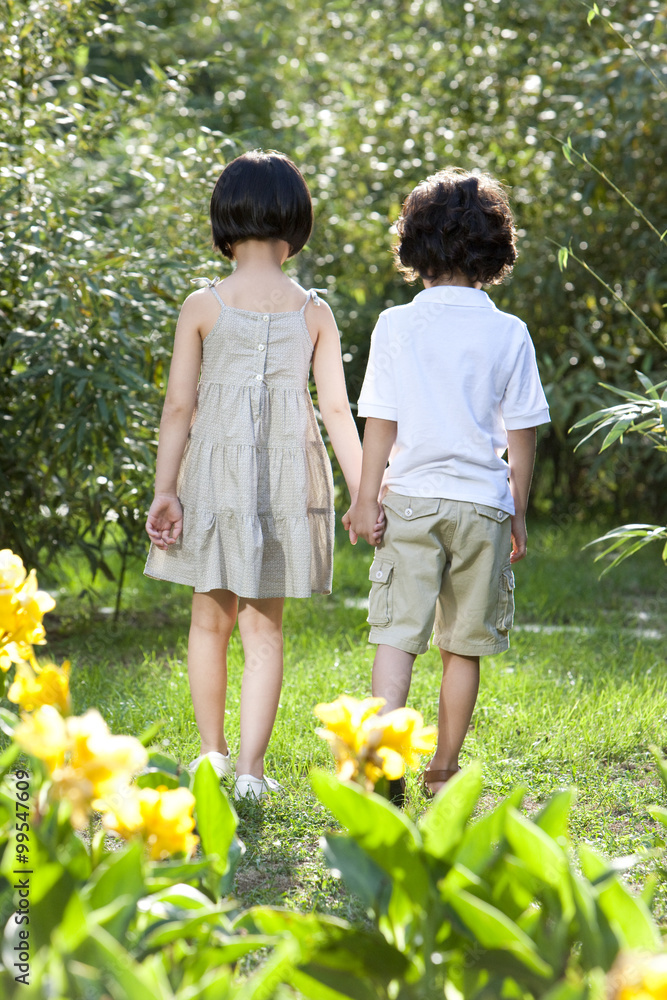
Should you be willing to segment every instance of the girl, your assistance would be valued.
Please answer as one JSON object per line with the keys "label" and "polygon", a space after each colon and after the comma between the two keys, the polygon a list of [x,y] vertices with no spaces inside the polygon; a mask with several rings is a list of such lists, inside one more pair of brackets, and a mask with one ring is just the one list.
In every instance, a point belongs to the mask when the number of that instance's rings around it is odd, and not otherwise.
{"label": "girl", "polygon": [[230,162],[216,181],[210,209],[213,245],[236,265],[232,276],[191,293],[184,303],[179,317],[159,439],[155,492],[145,525],[152,543],[145,571],[150,576],[194,587],[188,651],[188,672],[195,716],[201,738],[201,754],[190,766],[193,771],[206,756],[221,778],[233,772],[224,730],[228,642],[238,620],[245,660],[241,694],[239,755],[236,764],[235,797],[262,796],[281,787],[264,773],[263,762],[278,707],[283,673],[282,619],[284,598],[331,592],[334,524],[332,472],[307,388],[311,360],[321,415],[352,498],[357,496],[361,467],[361,447],[347,398],[338,331],[329,306],[283,273],[282,264],[300,251],[310,236],[313,218],[310,191],[296,166],[280,153],[252,151]]}

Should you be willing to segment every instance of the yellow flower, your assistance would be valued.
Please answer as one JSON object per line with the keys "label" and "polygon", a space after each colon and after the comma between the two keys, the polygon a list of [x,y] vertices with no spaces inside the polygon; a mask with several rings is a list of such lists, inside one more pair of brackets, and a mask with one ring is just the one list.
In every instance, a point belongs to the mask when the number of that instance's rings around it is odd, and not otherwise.
{"label": "yellow flower", "polygon": [[66,721],[53,705],[43,705],[31,715],[25,716],[15,729],[13,735],[15,742],[28,754],[45,762],[50,773],[64,764],[66,752],[70,744]]}
{"label": "yellow flower", "polygon": [[64,715],[70,711],[69,675],[70,661],[65,661],[61,668],[51,663],[39,668],[35,663],[32,667],[22,663],[18,663],[14,680],[7,693],[7,699],[19,705],[24,712],[31,712],[40,706],[46,704],[55,705]]}
{"label": "yellow flower", "polygon": [[160,860],[180,851],[190,855],[200,839],[192,833],[195,823],[193,812],[196,799],[187,788],[167,789],[164,785],[157,788],[126,788],[116,795],[103,819],[106,828],[127,839],[139,834],[143,836],[149,848],[150,857],[154,860]]}
{"label": "yellow flower", "polygon": [[132,776],[146,765],[148,757],[147,751],[135,737],[112,735],[99,713],[91,709],[82,716],[63,718],[53,705],[43,705],[17,725],[14,735],[16,742],[31,755],[45,761],[51,776],[50,796],[55,799],[68,802],[71,810],[70,817],[73,827],[78,828],[85,826],[92,810],[108,796],[112,796],[118,788],[128,784]]}
{"label": "yellow flower", "polygon": [[609,974],[609,982],[613,989],[612,995],[615,1000],[667,1000],[667,951],[659,954],[647,955],[622,955]]}
{"label": "yellow flower", "polygon": [[0,669],[7,671],[12,663],[34,660],[32,645],[44,643],[45,631],[42,622],[43,615],[55,606],[55,602],[47,593],[38,590],[35,569],[27,575],[21,559],[8,549],[0,550]]}
{"label": "yellow flower", "polygon": [[337,763],[337,775],[344,780],[357,780],[371,788],[383,775],[390,779],[400,778],[404,774],[406,763],[411,766],[417,763],[419,755],[433,751],[437,738],[436,727],[424,727],[421,715],[413,709],[401,708],[380,716],[377,711],[386,703],[382,698],[359,700],[343,695],[333,703],[316,705],[314,712],[327,728],[317,730],[318,734],[328,741]]}

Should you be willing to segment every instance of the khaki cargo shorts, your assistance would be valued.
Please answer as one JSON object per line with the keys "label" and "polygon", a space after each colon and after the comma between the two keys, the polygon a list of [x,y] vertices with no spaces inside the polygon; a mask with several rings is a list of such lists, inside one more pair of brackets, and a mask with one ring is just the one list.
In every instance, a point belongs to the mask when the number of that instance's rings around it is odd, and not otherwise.
{"label": "khaki cargo shorts", "polygon": [[386,644],[416,654],[426,652],[435,625],[434,642],[438,647],[463,656],[476,656],[500,653],[509,648],[508,632],[512,625],[514,612],[514,578],[510,563],[511,541],[511,517],[506,511],[476,503],[434,498],[410,497],[388,492],[382,500],[387,522],[383,542],[376,550],[369,577],[372,584],[369,601],[370,643]]}

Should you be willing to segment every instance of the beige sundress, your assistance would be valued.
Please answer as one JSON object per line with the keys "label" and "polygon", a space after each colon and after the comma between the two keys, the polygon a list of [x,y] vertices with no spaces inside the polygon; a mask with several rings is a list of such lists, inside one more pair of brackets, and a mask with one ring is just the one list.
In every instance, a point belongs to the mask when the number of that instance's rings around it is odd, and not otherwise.
{"label": "beige sundress", "polygon": [[178,477],[178,494],[184,511],[183,531],[177,542],[164,551],[151,545],[144,572],[147,576],[192,586],[197,593],[223,588],[245,598],[308,597],[314,592],[330,593],[332,582],[334,523],[332,470],[307,387],[313,348],[304,313],[311,297],[319,306],[317,291],[312,289],[300,311],[261,313],[225,306],[212,281],[208,285],[222,307],[217,322],[204,340],[197,403]]}

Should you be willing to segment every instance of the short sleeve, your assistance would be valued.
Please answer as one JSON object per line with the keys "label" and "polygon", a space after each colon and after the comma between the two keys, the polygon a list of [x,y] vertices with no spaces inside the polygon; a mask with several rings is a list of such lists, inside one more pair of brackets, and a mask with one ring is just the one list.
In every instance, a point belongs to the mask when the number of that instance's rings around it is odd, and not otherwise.
{"label": "short sleeve", "polygon": [[372,335],[367,367],[358,404],[358,415],[362,417],[374,417],[394,421],[398,420],[398,407],[396,395],[394,366],[389,335],[389,326],[385,315],[381,314]]}
{"label": "short sleeve", "polygon": [[524,338],[518,351],[513,370],[506,387],[501,406],[502,414],[506,430],[517,430],[533,427],[550,421],[549,408],[540,379],[536,361],[534,346],[527,329],[524,325]]}

